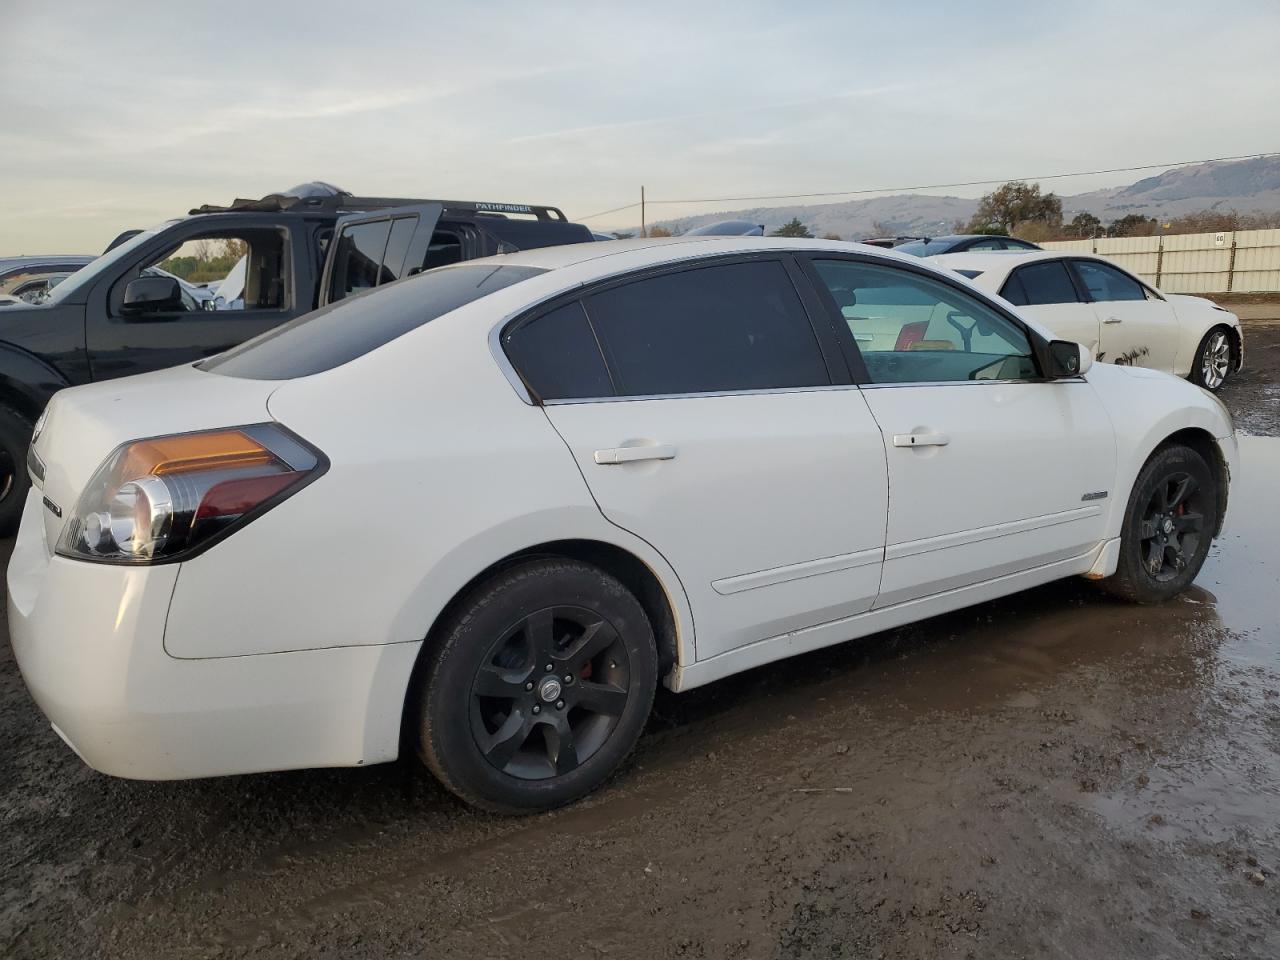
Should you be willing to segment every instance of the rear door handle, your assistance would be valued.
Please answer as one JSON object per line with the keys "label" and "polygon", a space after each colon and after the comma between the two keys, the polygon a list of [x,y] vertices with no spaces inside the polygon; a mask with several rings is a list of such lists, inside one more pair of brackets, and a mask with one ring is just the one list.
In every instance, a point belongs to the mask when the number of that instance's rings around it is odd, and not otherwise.
{"label": "rear door handle", "polygon": [[941,433],[921,433],[919,434],[902,434],[893,436],[893,446],[900,447],[944,446],[950,443],[949,435]]}
{"label": "rear door handle", "polygon": [[594,451],[594,462],[600,465],[615,465],[650,460],[672,460],[676,455],[676,449],[673,445],[659,444],[602,449]]}
{"label": "rear door handle", "polygon": [[1109,317],[1104,320],[1104,324],[1110,325],[1111,324],[1117,324],[1122,322],[1122,319],[1118,317]]}

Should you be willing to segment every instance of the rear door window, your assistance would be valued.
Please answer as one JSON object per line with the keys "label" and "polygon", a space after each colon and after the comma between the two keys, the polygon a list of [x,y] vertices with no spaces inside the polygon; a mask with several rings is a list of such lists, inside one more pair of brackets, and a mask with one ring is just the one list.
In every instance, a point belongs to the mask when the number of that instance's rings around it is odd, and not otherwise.
{"label": "rear door window", "polygon": [[782,261],[755,260],[702,267],[636,280],[589,296],[585,301],[589,317],[605,353],[618,395],[641,396],[740,391],[824,385],[831,383],[815,333]]}
{"label": "rear door window", "polygon": [[404,217],[392,220],[385,251],[382,256],[380,279],[382,283],[392,282],[407,275],[408,265],[406,259],[417,225],[416,218]]}
{"label": "rear door window", "polygon": [[1078,302],[1078,298],[1075,287],[1063,261],[1050,261],[1043,263],[1034,263],[1015,269],[1001,290],[1001,295],[1010,302],[1019,305],[1042,305]]}
{"label": "rear door window", "polygon": [[386,249],[391,225],[389,219],[352,225],[342,230],[337,240],[333,272],[331,278],[330,300],[337,300],[377,286],[380,281],[384,253]]}

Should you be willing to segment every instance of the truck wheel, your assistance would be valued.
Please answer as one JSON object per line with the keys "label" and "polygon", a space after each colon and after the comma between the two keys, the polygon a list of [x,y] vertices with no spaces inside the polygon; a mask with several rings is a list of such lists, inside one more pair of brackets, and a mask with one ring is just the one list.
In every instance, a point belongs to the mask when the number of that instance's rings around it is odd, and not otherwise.
{"label": "truck wheel", "polygon": [[647,720],[657,686],[658,660],[653,630],[640,603],[617,579],[595,567],[573,561],[549,558],[527,561],[500,572],[466,597],[443,626],[434,649],[428,650],[416,705],[421,758],[446,787],[468,803],[496,813],[519,814],[549,809],[578,799],[603,783],[633,749]]}
{"label": "truck wheel", "polygon": [[1219,503],[1216,478],[1202,456],[1195,449],[1182,445],[1172,445],[1158,450],[1144,465],[1132,490],[1125,516],[1117,574],[1101,582],[1104,588],[1117,597],[1139,603],[1158,603],[1174,597],[1189,586],[1202,567],[1218,522]]}
{"label": "truck wheel", "polygon": [[30,479],[26,466],[27,451],[34,427],[19,414],[7,407],[0,406],[0,536],[10,536],[16,531],[30,486]]}

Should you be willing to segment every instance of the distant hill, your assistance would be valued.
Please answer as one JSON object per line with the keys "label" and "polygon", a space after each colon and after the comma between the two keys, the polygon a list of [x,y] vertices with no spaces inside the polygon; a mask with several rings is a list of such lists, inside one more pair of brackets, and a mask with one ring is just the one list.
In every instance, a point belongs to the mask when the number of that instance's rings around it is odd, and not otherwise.
{"label": "distant hill", "polygon": [[[1108,222],[1133,213],[1162,219],[1208,209],[1249,213],[1280,212],[1280,156],[1241,161],[1208,163],[1173,169],[1126,186],[1062,197],[1065,220],[1085,210]],[[894,235],[937,235],[952,232],[955,221],[967,221],[976,210],[978,200],[944,196],[905,194],[824,204],[763,207],[716,212],[654,223],[678,233],[719,220],[740,219],[763,224],[771,231],[796,216],[818,237],[832,232],[848,239],[870,237],[877,222]],[[1047,181],[1044,189],[1052,189],[1052,181]]]}

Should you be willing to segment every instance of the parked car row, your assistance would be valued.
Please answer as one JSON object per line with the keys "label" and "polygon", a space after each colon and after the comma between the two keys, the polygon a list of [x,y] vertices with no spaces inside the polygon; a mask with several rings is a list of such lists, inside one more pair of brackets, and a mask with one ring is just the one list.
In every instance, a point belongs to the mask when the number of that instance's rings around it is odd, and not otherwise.
{"label": "parked car row", "polygon": [[[55,290],[52,306],[23,318],[32,410],[39,390],[166,366],[142,376],[57,391],[34,427],[20,529],[7,574],[13,651],[34,698],[62,736],[91,767],[118,776],[161,779],[393,761],[406,743],[453,793],[478,806],[507,813],[540,810],[580,798],[616,771],[638,739],[659,683],[679,692],[779,659],[1069,576],[1087,575],[1134,602],[1160,602],[1190,585],[1221,526],[1238,451],[1223,404],[1191,384],[1136,365],[1148,359],[1178,370],[1180,353],[1134,356],[1135,365],[1094,364],[1090,345],[1060,339],[1037,310],[1167,309],[1180,338],[1199,313],[1146,288],[1142,300],[1107,300],[1092,258],[968,253],[951,264],[843,242],[712,236],[562,245],[574,227],[543,207],[521,237],[480,207],[435,202],[339,218],[337,205],[258,203],[202,214],[135,237]],[[243,237],[251,247],[245,311],[188,315],[176,305],[172,282],[140,274],[185,238],[202,235]],[[1072,300],[1041,304],[1042,266],[1066,271]],[[509,240],[525,250],[462,263]],[[1106,354],[1108,324],[1092,328]]]}

